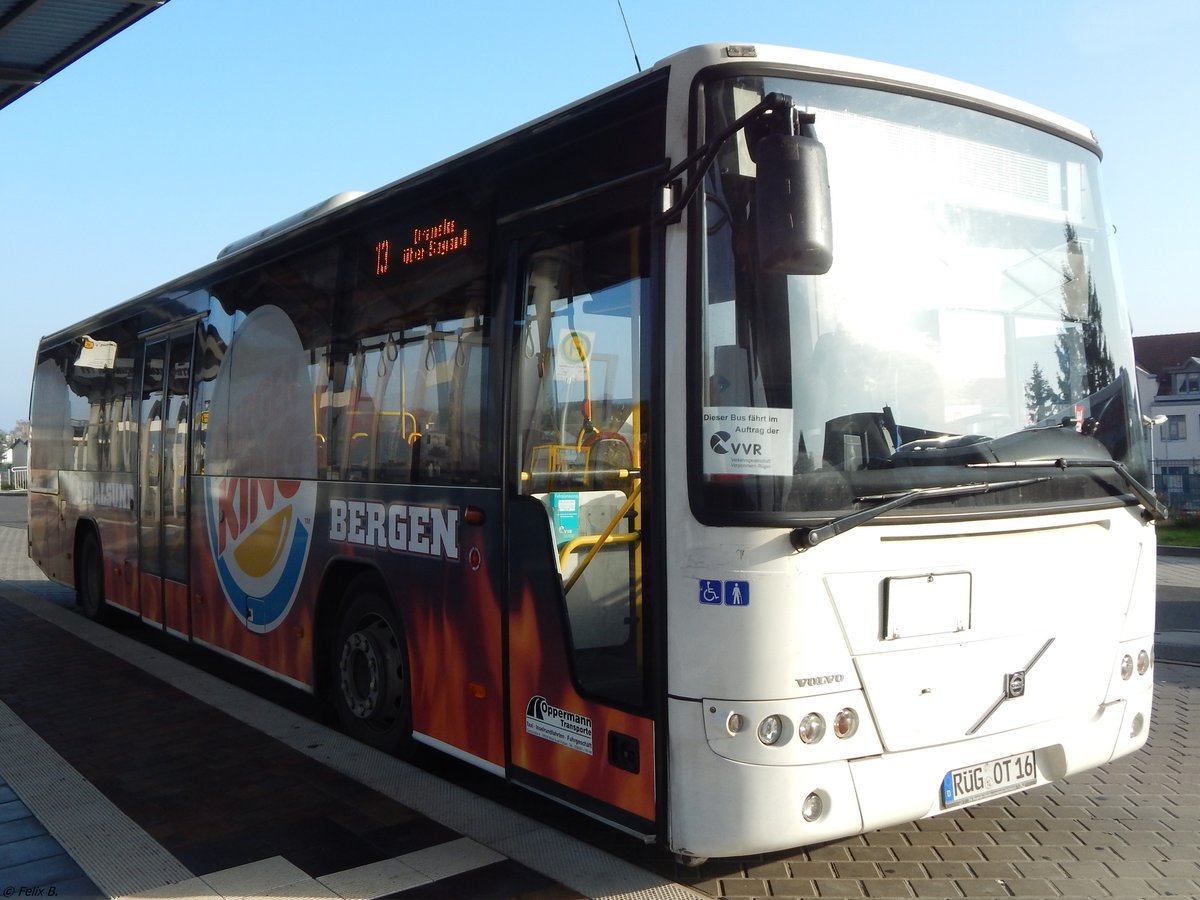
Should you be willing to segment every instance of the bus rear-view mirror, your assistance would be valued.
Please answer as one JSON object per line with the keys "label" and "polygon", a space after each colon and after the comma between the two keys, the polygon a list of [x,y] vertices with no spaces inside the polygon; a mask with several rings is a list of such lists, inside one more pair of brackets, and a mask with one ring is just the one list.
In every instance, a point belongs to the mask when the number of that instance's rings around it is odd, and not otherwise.
{"label": "bus rear-view mirror", "polygon": [[763,271],[776,274],[819,275],[828,272],[832,264],[832,238],[831,205],[827,162],[825,148],[813,135],[789,135],[776,133],[764,136],[755,147],[757,174],[755,191],[757,241],[760,267]]}

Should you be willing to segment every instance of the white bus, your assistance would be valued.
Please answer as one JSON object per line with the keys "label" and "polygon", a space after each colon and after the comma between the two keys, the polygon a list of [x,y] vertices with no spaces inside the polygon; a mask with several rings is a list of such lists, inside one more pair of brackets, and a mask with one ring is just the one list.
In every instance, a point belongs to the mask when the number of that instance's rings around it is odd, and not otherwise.
{"label": "white bus", "polygon": [[115,607],[326,698],[350,734],[396,753],[422,742],[691,858],[757,853],[819,842],[936,814],[1061,778],[1134,751],[1146,740],[1151,709],[1156,500],[1147,489],[1146,437],[1136,401],[1132,340],[1098,181],[1099,148],[1089,131],[1063,118],[960,83],[880,64],[764,45],[711,45],[685,51],[622,83],[379,191],[338,197],[226,248],[213,264],[44,338],[38,352],[31,413],[30,554],[53,579],[75,586],[84,612],[99,618]]}

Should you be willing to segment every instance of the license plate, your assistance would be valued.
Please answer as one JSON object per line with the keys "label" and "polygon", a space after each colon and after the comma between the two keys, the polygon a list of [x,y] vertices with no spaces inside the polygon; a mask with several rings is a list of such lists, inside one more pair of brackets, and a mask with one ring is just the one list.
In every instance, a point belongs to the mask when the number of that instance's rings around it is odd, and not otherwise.
{"label": "license plate", "polygon": [[946,809],[963,805],[1018,789],[1034,785],[1037,780],[1034,752],[1029,751],[975,765],[952,770],[945,775],[942,786],[942,807]]}

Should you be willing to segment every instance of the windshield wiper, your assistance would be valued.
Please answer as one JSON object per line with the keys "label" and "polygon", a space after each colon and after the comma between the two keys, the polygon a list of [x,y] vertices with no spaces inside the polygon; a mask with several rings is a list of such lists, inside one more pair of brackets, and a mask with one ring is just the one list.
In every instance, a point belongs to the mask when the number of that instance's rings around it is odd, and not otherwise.
{"label": "windshield wiper", "polygon": [[1107,468],[1115,472],[1136,497],[1140,506],[1144,509],[1148,521],[1163,521],[1167,519],[1167,511],[1158,501],[1152,491],[1135,478],[1121,462],[1114,460],[1109,460],[1064,457],[1053,459],[1035,459],[967,464],[969,468],[1056,468],[1064,471],[1070,468]]}
{"label": "windshield wiper", "polygon": [[988,482],[918,488],[903,493],[864,496],[855,498],[855,502],[883,501],[872,507],[837,518],[823,525],[812,528],[803,527],[794,529],[789,537],[792,545],[798,552],[810,549],[822,542],[889,512],[923,499],[953,497],[980,494],[1006,488],[1025,486],[1050,480],[1049,475],[1001,482]]}

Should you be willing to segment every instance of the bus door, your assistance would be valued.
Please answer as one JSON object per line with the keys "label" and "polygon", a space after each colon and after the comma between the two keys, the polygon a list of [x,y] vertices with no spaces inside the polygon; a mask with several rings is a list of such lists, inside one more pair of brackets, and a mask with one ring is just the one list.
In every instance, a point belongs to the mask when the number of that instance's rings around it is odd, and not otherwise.
{"label": "bus door", "polygon": [[138,512],[140,573],[139,582],[140,611],[143,619],[185,636],[189,634],[188,609],[188,481],[190,397],[194,326],[145,340],[141,377],[141,392]]}
{"label": "bus door", "polygon": [[508,482],[517,488],[508,505],[509,615],[507,663],[509,683],[510,777],[639,833],[653,833],[655,816],[655,741],[646,635],[648,597],[642,588],[648,511],[642,455],[648,423],[649,382],[642,349],[649,292],[646,229],[625,227],[571,237],[560,231],[523,241],[518,248],[512,403],[509,413],[513,444]]}

